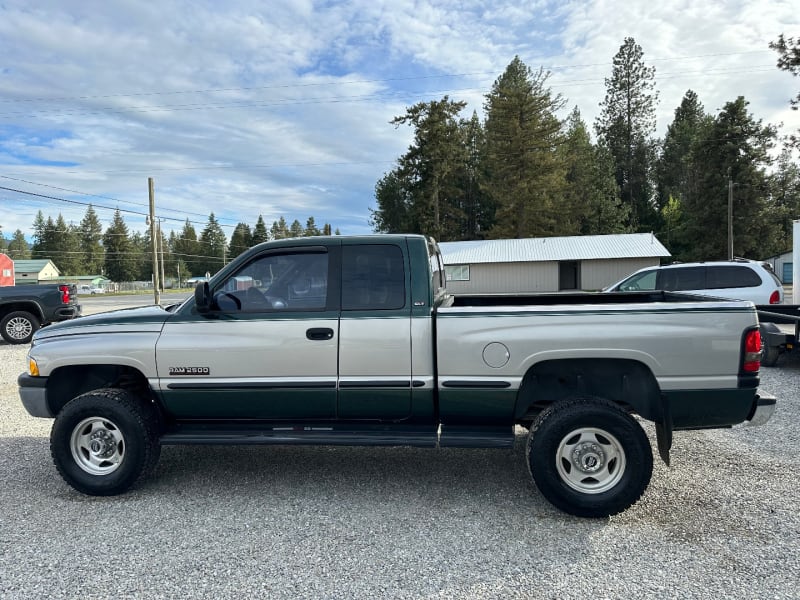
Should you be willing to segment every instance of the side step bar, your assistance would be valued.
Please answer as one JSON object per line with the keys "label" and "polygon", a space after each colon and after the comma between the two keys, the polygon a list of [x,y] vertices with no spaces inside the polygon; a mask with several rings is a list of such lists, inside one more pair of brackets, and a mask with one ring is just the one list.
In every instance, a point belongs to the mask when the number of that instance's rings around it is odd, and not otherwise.
{"label": "side step bar", "polygon": [[514,432],[511,426],[501,428],[487,427],[443,426],[438,431],[429,426],[395,428],[382,426],[311,425],[305,426],[279,426],[215,424],[180,424],[162,435],[160,439],[162,445],[315,445],[370,446],[454,447],[471,448],[512,448],[514,443]]}

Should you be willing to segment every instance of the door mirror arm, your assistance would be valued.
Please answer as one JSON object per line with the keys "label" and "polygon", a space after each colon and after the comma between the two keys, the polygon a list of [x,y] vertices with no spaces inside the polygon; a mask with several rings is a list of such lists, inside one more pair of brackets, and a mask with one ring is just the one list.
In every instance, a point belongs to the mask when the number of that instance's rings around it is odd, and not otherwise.
{"label": "door mirror arm", "polygon": [[211,301],[210,288],[208,282],[198,282],[194,291],[195,305],[198,313],[205,314],[211,311]]}

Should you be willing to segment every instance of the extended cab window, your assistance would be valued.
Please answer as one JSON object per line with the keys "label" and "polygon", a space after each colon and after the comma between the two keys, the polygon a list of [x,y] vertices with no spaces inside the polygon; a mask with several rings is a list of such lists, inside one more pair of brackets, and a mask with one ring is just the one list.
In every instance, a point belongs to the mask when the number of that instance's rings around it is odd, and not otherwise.
{"label": "extended cab window", "polygon": [[405,276],[402,250],[398,246],[382,244],[343,246],[342,253],[342,310],[382,310],[399,309],[405,307]]}
{"label": "extended cab window", "polygon": [[270,254],[255,259],[236,272],[217,287],[214,296],[215,301],[220,310],[227,311],[260,312],[267,310],[324,310],[327,303],[328,265],[328,254],[323,252],[298,252],[300,253]]}

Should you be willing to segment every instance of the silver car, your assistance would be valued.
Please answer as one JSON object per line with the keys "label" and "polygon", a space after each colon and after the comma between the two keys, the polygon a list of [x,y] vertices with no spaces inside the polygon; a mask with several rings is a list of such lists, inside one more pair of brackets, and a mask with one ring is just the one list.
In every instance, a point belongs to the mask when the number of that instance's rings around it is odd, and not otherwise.
{"label": "silver car", "polygon": [[760,262],[741,259],[730,261],[687,263],[682,263],[642,269],[603,290],[605,292],[649,290],[677,291],[737,300],[748,300],[759,305],[783,303],[784,295],[782,284],[775,274]]}

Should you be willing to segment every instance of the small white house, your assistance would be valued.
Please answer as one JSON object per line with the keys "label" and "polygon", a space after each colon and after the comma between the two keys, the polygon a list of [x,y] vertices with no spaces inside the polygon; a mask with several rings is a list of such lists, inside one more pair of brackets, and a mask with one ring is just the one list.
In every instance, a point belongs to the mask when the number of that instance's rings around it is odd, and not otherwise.
{"label": "small white house", "polygon": [[449,291],[458,294],[517,293],[551,292],[573,290],[599,290],[642,268],[660,264],[662,258],[671,257],[670,253],[652,233],[490,240],[440,243]]}
{"label": "small white house", "polygon": [[48,259],[32,259],[30,260],[18,260],[14,261],[15,280],[15,285],[35,284],[57,280],[60,274],[60,272],[54,263]]}

